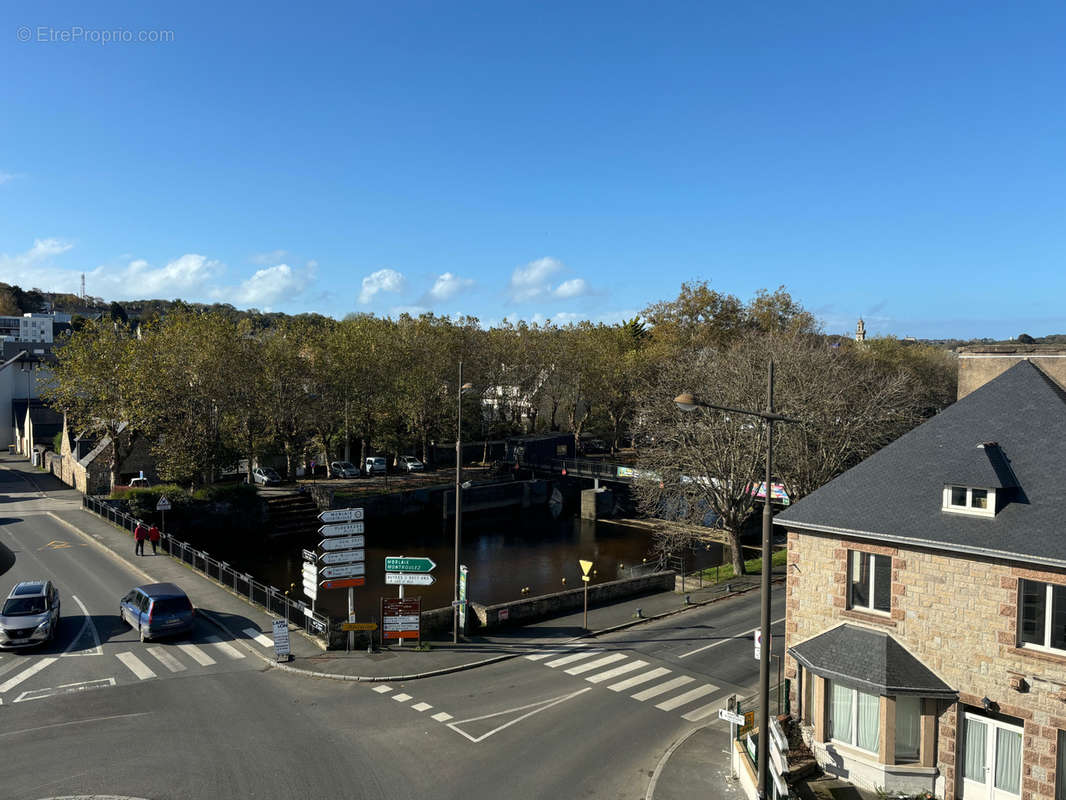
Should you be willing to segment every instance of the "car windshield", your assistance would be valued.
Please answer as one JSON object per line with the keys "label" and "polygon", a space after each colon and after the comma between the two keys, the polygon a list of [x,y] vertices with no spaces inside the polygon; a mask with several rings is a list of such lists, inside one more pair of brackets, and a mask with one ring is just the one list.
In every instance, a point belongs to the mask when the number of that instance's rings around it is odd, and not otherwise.
{"label": "car windshield", "polygon": [[168,597],[156,599],[153,604],[153,612],[160,614],[187,612],[192,610],[191,603],[187,597]]}
{"label": "car windshield", "polygon": [[21,616],[36,615],[44,613],[46,609],[45,599],[42,595],[32,597],[16,597],[7,599],[0,614],[7,616]]}
{"label": "car windshield", "polygon": [[355,470],[354,465],[349,462],[340,462],[339,467],[346,470]]}
{"label": "car windshield", "polygon": [[280,477],[276,471],[272,469],[266,469],[262,472],[267,478],[272,479],[279,479]]}

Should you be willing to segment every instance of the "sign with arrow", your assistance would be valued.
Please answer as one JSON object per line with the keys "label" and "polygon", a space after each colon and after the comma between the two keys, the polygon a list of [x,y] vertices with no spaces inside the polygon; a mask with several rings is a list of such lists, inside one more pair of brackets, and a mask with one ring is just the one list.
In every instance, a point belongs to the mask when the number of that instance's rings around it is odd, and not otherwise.
{"label": "sign with arrow", "polygon": [[321,588],[326,589],[348,588],[364,586],[366,581],[365,577],[353,577],[351,578],[338,579],[322,581]]}
{"label": "sign with arrow", "polygon": [[363,534],[364,530],[364,522],[353,522],[349,523],[323,525],[318,529],[318,533],[322,536],[328,537],[345,536],[356,534]]}
{"label": "sign with arrow", "polygon": [[323,511],[318,515],[319,520],[324,523],[359,521],[364,519],[364,508],[348,508],[346,509],[335,509]]}
{"label": "sign with arrow", "polygon": [[385,557],[385,571],[392,572],[429,573],[438,565],[430,558],[426,557]]}
{"label": "sign with arrow", "polygon": [[361,562],[365,560],[365,550],[361,549],[353,549],[355,550],[335,551],[327,552],[322,554],[318,559],[324,564],[343,564],[348,563]]}
{"label": "sign with arrow", "polygon": [[318,546],[322,549],[328,551],[337,551],[363,547],[365,543],[365,537],[361,536],[350,536],[325,539],[320,542]]}
{"label": "sign with arrow", "polygon": [[323,567],[320,571],[320,576],[329,579],[359,576],[365,575],[365,563],[354,563],[350,564]]}
{"label": "sign with arrow", "polygon": [[406,585],[427,586],[435,583],[435,576],[427,573],[417,573],[385,572],[385,581],[386,585]]}

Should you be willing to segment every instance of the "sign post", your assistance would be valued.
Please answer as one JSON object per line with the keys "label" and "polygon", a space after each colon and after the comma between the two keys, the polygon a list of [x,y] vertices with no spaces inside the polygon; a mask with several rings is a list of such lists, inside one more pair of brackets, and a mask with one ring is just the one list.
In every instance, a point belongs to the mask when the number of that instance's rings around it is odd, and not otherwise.
{"label": "sign post", "polygon": [[348,588],[348,624],[341,629],[348,631],[347,648],[349,652],[354,648],[355,628],[351,627],[356,621],[354,587],[365,585],[365,560],[364,512],[364,508],[347,508],[322,511],[317,517],[324,523],[317,532],[324,537],[318,547],[326,551],[321,557],[323,563],[333,565],[322,568],[320,577],[327,578],[321,583],[322,589]]}
{"label": "sign post", "polygon": [[584,628],[587,633],[588,629],[588,623],[587,619],[588,611],[588,593],[590,577],[589,573],[593,565],[593,561],[583,560],[578,560],[583,573],[582,578],[584,585]]}
{"label": "sign post", "polygon": [[171,509],[171,504],[167,498],[163,495],[161,495],[157,503],[156,510],[161,512],[162,519],[161,520],[161,529],[165,532],[165,515],[166,511]]}

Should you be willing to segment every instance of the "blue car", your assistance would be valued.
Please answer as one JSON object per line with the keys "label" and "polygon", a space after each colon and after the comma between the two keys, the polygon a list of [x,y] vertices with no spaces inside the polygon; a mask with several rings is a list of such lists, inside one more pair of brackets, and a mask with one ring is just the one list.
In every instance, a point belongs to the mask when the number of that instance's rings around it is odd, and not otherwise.
{"label": "blue car", "polygon": [[191,631],[194,623],[195,611],[187,595],[178,587],[171,583],[157,583],[135,587],[120,600],[119,616],[138,632],[142,642],[164,636],[187,633]]}

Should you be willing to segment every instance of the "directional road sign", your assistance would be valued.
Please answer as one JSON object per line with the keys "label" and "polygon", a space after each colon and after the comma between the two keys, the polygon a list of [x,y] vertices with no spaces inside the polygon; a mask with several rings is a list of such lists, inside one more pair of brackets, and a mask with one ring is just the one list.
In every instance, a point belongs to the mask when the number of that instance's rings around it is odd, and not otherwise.
{"label": "directional road sign", "polygon": [[302,576],[305,581],[315,581],[317,578],[317,568],[316,564],[304,562],[302,569]]}
{"label": "directional road sign", "polygon": [[364,510],[361,508],[348,508],[346,509],[336,509],[319,512],[318,518],[321,522],[328,523],[338,522],[359,521],[364,519]]}
{"label": "directional road sign", "polygon": [[351,522],[349,523],[333,524],[321,526],[318,530],[319,534],[326,537],[345,536],[356,534],[363,534],[364,530],[364,522]]}
{"label": "directional road sign", "polygon": [[391,572],[400,572],[429,573],[436,567],[436,563],[430,558],[426,557],[385,557],[385,570]]}
{"label": "directional road sign", "polygon": [[743,715],[726,709],[719,709],[718,714],[719,718],[736,725],[744,725],[745,720]]}
{"label": "directional road sign", "polygon": [[305,562],[315,563],[316,557],[315,553],[311,550],[306,549],[302,549],[302,557]]}
{"label": "directional road sign", "polygon": [[340,624],[343,631],[373,631],[377,630],[377,623],[372,622],[366,623],[349,622]]}
{"label": "directional road sign", "polygon": [[365,562],[323,567],[320,571],[321,577],[332,579],[333,578],[341,578],[359,576],[365,575]]}
{"label": "directional road sign", "polygon": [[317,599],[317,587],[316,583],[312,583],[304,582],[302,587],[305,595],[313,600]]}
{"label": "directional road sign", "polygon": [[324,564],[339,564],[361,562],[365,560],[365,550],[361,549],[352,549],[354,550],[335,551],[327,552],[322,554],[319,559]]}
{"label": "directional road sign", "polygon": [[321,581],[321,587],[324,589],[351,588],[351,587],[364,586],[366,581],[365,577],[353,577],[349,578]]}
{"label": "directional road sign", "polygon": [[386,585],[414,585],[425,586],[432,585],[435,581],[435,577],[427,573],[416,573],[386,572],[385,577],[385,581]]}
{"label": "directional road sign", "polygon": [[322,549],[328,551],[337,551],[363,547],[365,543],[365,537],[361,536],[349,536],[326,539],[322,540],[318,546]]}

